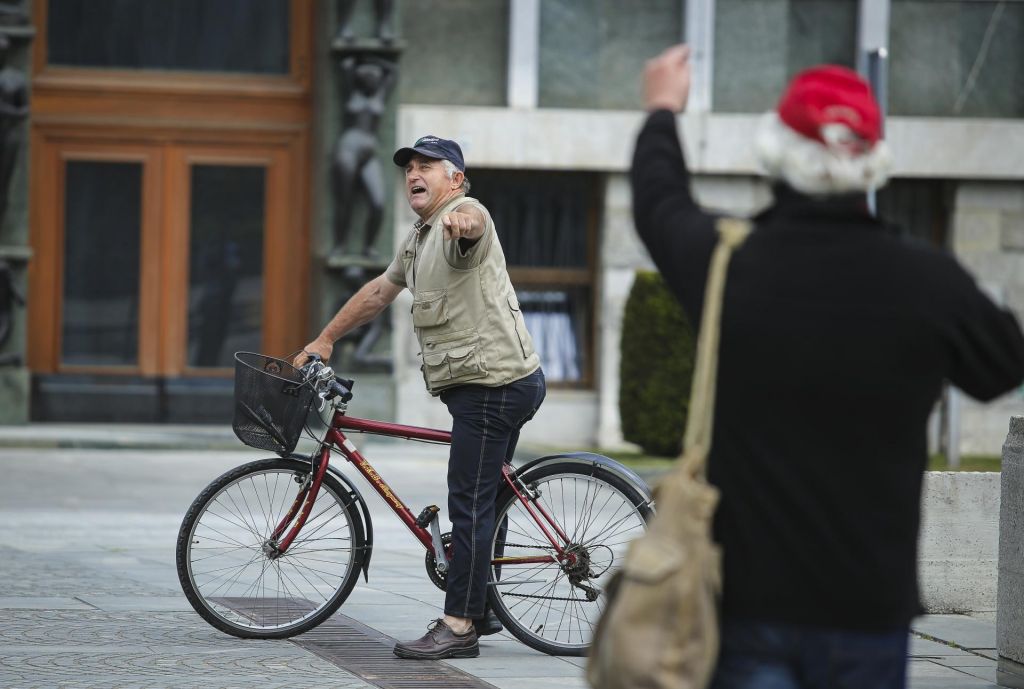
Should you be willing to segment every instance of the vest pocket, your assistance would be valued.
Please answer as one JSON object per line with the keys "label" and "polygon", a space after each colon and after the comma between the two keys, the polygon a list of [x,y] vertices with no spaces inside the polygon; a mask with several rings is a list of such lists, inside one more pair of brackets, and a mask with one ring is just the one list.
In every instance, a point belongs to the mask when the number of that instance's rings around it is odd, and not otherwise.
{"label": "vest pocket", "polygon": [[534,354],[534,349],[531,336],[526,328],[524,318],[518,301],[515,295],[509,295],[507,299],[520,345],[522,350],[524,359],[528,358]]}
{"label": "vest pocket", "polygon": [[425,292],[418,295],[412,306],[413,325],[417,328],[429,328],[439,326],[448,322],[449,318],[446,291],[438,292]]}
{"label": "vest pocket", "polygon": [[477,342],[473,342],[468,344],[455,342],[453,347],[444,351],[423,353],[423,370],[426,381],[430,389],[445,385],[451,382],[462,382],[486,376],[487,371],[480,357]]}

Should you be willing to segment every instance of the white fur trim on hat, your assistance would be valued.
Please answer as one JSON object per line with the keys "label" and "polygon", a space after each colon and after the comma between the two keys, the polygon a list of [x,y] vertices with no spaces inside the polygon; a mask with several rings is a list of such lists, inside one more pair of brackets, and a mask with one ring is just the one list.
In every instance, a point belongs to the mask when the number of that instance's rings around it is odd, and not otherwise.
{"label": "white fur trim on hat", "polygon": [[[770,177],[783,180],[798,191],[808,194],[832,194],[874,190],[886,184],[891,163],[890,151],[884,141],[879,141],[865,153],[859,154],[851,150],[848,137],[841,132],[830,132],[829,140],[835,145],[826,145],[803,136],[784,124],[773,111],[763,117],[759,124],[755,145],[758,158]],[[829,125],[844,129],[843,125]]]}

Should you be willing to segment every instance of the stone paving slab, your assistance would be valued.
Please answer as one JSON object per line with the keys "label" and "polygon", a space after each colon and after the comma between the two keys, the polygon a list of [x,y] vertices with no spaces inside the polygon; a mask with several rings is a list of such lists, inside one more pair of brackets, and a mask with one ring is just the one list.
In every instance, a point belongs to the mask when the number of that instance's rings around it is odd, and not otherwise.
{"label": "stone paving slab", "polygon": [[288,642],[241,640],[219,633],[200,620],[194,613],[112,613],[101,611],[50,611],[4,610],[4,623],[0,629],[0,686],[9,689],[25,687],[92,687],[131,686],[180,687],[277,686],[284,687],[331,686],[349,689],[365,689],[369,685]]}
{"label": "stone paving slab", "polygon": [[972,652],[929,639],[925,639],[912,635],[910,641],[910,655],[918,657],[934,658],[956,656],[971,656]]}
{"label": "stone paving slab", "polygon": [[78,599],[97,609],[110,612],[127,611],[180,612],[193,611],[192,607],[183,595],[175,596],[99,596],[81,595]]}
{"label": "stone paving slab", "polygon": [[914,620],[912,624],[913,631],[925,634],[929,636],[941,639],[955,639],[959,646],[969,649],[996,649],[996,632],[994,624],[963,615],[927,615]]}
{"label": "stone paving slab", "polygon": [[0,598],[0,609],[7,610],[89,610],[93,607],[73,597],[16,596],[8,596]]}

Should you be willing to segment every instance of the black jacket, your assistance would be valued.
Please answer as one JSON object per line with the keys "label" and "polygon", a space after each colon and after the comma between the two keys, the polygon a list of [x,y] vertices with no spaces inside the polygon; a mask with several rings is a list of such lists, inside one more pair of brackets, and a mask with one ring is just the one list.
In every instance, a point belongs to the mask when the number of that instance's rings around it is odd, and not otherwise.
{"label": "black jacket", "polygon": [[[991,302],[953,257],[926,245],[897,237],[867,214],[863,195],[815,199],[780,186],[773,206],[755,218],[755,230],[731,262],[725,296],[714,431],[708,478],[723,492],[714,531],[724,550],[723,610],[726,616],[857,629],[883,629],[904,626],[919,611],[916,564],[922,474],[927,461],[926,424],[945,378],[976,399],[989,400],[1012,389],[1024,380],[1024,340],[1014,317]],[[715,244],[714,218],[695,204],[672,113],[653,112],[639,135],[631,172],[635,226],[662,274],[694,323],[698,323],[710,254]]]}

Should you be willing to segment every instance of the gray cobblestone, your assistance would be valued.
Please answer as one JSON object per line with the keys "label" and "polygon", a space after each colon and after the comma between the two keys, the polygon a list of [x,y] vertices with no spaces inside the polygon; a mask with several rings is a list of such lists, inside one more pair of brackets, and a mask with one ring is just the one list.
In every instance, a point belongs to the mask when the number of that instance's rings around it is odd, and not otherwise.
{"label": "gray cobblestone", "polygon": [[192,613],[112,613],[100,611],[5,611],[0,634],[0,686],[9,689],[24,687],[144,687],[259,686],[299,687],[322,686],[363,689],[367,684],[288,642],[233,639],[211,628]]}
{"label": "gray cobblestone", "polygon": [[[174,539],[184,511],[200,489],[220,472],[255,457],[245,453],[30,451],[0,448],[0,521],[5,527],[0,536],[0,689],[327,689],[368,689],[366,682],[289,642],[241,640],[218,632],[183,604],[174,569]],[[341,612],[393,637],[414,638],[439,611],[444,596],[425,579],[422,549],[377,498],[367,492],[374,518],[375,546],[369,584],[361,580]],[[548,657],[513,641],[507,633],[483,639],[481,658],[452,663],[502,689],[522,686],[526,675],[531,689],[584,689],[582,660]],[[444,448],[412,449],[399,445],[371,447],[366,453],[396,490],[411,506],[442,502],[444,493]],[[911,689],[987,687],[993,664],[945,648],[941,654],[924,655],[910,662]],[[951,618],[928,633],[955,642],[960,620]]]}

